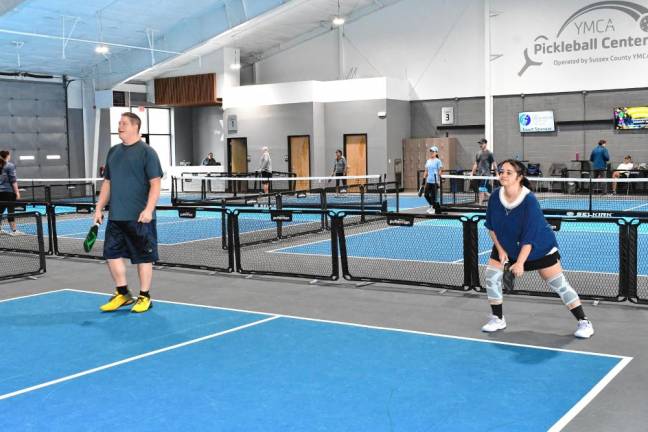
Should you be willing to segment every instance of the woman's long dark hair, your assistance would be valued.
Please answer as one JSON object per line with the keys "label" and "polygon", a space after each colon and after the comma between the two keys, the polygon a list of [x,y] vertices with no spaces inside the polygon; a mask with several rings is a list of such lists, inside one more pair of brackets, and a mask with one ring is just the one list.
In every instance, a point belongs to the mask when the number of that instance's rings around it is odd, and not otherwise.
{"label": "woman's long dark hair", "polygon": [[498,167],[498,172],[502,167],[503,165],[507,163],[511,165],[514,169],[518,176],[522,176],[520,180],[521,185],[531,189],[531,185],[529,181],[526,176],[526,168],[520,161],[513,159],[506,159],[500,163]]}
{"label": "woman's long dark hair", "polygon": [[0,171],[3,169],[7,162],[6,158],[9,156],[10,152],[7,150],[3,150],[1,151],[0,152]]}

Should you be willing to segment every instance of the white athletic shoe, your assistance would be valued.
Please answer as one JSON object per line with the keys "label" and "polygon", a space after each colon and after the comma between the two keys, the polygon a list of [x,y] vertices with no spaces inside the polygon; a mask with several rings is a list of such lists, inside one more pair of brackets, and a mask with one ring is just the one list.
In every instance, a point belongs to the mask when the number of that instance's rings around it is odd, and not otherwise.
{"label": "white athletic shoe", "polygon": [[505,317],[499,318],[495,315],[491,315],[488,322],[483,326],[480,331],[490,333],[495,332],[499,330],[505,329],[507,326],[506,322]]}
{"label": "white athletic shoe", "polygon": [[0,228],[0,235],[7,235],[10,234],[6,231]]}
{"label": "white athletic shoe", "polygon": [[576,331],[574,332],[574,336],[578,338],[586,339],[591,337],[594,333],[593,325],[590,321],[585,319],[586,320],[579,320]]}
{"label": "white athletic shoe", "polygon": [[19,230],[16,230],[9,232],[9,235],[12,236],[20,236],[25,235],[25,233]]}
{"label": "white athletic shoe", "polygon": [[427,211],[428,214],[435,214],[435,210],[433,206],[430,206],[430,207]]}

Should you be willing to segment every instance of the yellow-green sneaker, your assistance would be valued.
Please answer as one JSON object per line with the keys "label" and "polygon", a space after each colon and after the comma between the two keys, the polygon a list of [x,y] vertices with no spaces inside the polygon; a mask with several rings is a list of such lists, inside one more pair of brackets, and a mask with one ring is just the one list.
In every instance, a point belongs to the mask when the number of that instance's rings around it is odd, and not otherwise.
{"label": "yellow-green sneaker", "polygon": [[101,311],[106,312],[111,312],[116,310],[123,306],[133,304],[134,300],[130,292],[127,292],[127,294],[121,294],[116,291],[109,301],[101,306],[100,307]]}
{"label": "yellow-green sneaker", "polygon": [[149,297],[141,295],[139,295],[136,301],[134,306],[131,308],[131,312],[140,313],[148,311],[149,309],[153,307],[153,305],[152,301]]}

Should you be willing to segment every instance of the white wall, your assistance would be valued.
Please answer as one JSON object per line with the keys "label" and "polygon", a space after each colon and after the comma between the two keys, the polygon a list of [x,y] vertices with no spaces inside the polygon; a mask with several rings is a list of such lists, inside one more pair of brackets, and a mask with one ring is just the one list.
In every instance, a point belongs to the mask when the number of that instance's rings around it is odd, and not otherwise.
{"label": "white wall", "polygon": [[[623,8],[605,4],[596,10],[587,10],[568,24],[558,37],[561,26],[579,10],[598,2],[591,0],[491,0],[491,82],[493,95],[541,93],[645,87],[645,77],[648,72],[648,33],[641,29],[642,19],[648,26],[648,0],[627,1]],[[480,96],[484,95],[484,0],[404,0],[345,25],[344,52],[345,74],[355,68],[357,78],[384,76],[408,80],[412,88],[412,100],[422,100]],[[336,30],[323,35],[261,61],[258,65],[260,83],[337,79],[338,51]],[[522,75],[518,75],[524,65],[524,49],[534,49],[534,39],[543,34],[549,44],[575,41],[581,44],[593,38],[598,40],[598,49],[554,54],[533,53],[531,59],[542,62],[542,66],[531,66]],[[630,38],[639,41],[640,46],[624,48],[603,48],[604,40],[626,40]],[[561,62],[578,60],[577,64]]]}
{"label": "white wall", "polygon": [[[409,81],[413,88],[415,99],[426,99],[442,97],[461,97],[483,93],[483,80],[474,78],[483,75],[483,2],[473,0],[403,0],[403,1],[345,25],[344,52],[345,74],[356,67],[356,78],[379,77],[391,77]],[[260,62],[258,68],[257,82],[262,83],[311,80],[336,80],[338,73],[338,54],[337,31],[332,31]]]}

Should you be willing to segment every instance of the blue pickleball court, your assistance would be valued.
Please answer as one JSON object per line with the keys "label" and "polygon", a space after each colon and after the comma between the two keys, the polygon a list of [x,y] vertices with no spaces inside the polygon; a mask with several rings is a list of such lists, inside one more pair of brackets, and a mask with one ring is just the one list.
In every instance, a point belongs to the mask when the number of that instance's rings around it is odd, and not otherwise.
{"label": "blue pickleball court", "polygon": [[588,401],[631,360],[625,357],[550,349],[413,332],[156,301],[154,309],[142,315],[122,311],[103,315],[97,308],[107,297],[92,293],[66,290],[0,302],[0,315],[4,329],[0,387],[0,430],[109,430],[134,428],[141,430],[314,431],[459,431],[510,430],[543,431],[569,420],[578,410],[571,409],[582,400]]}

